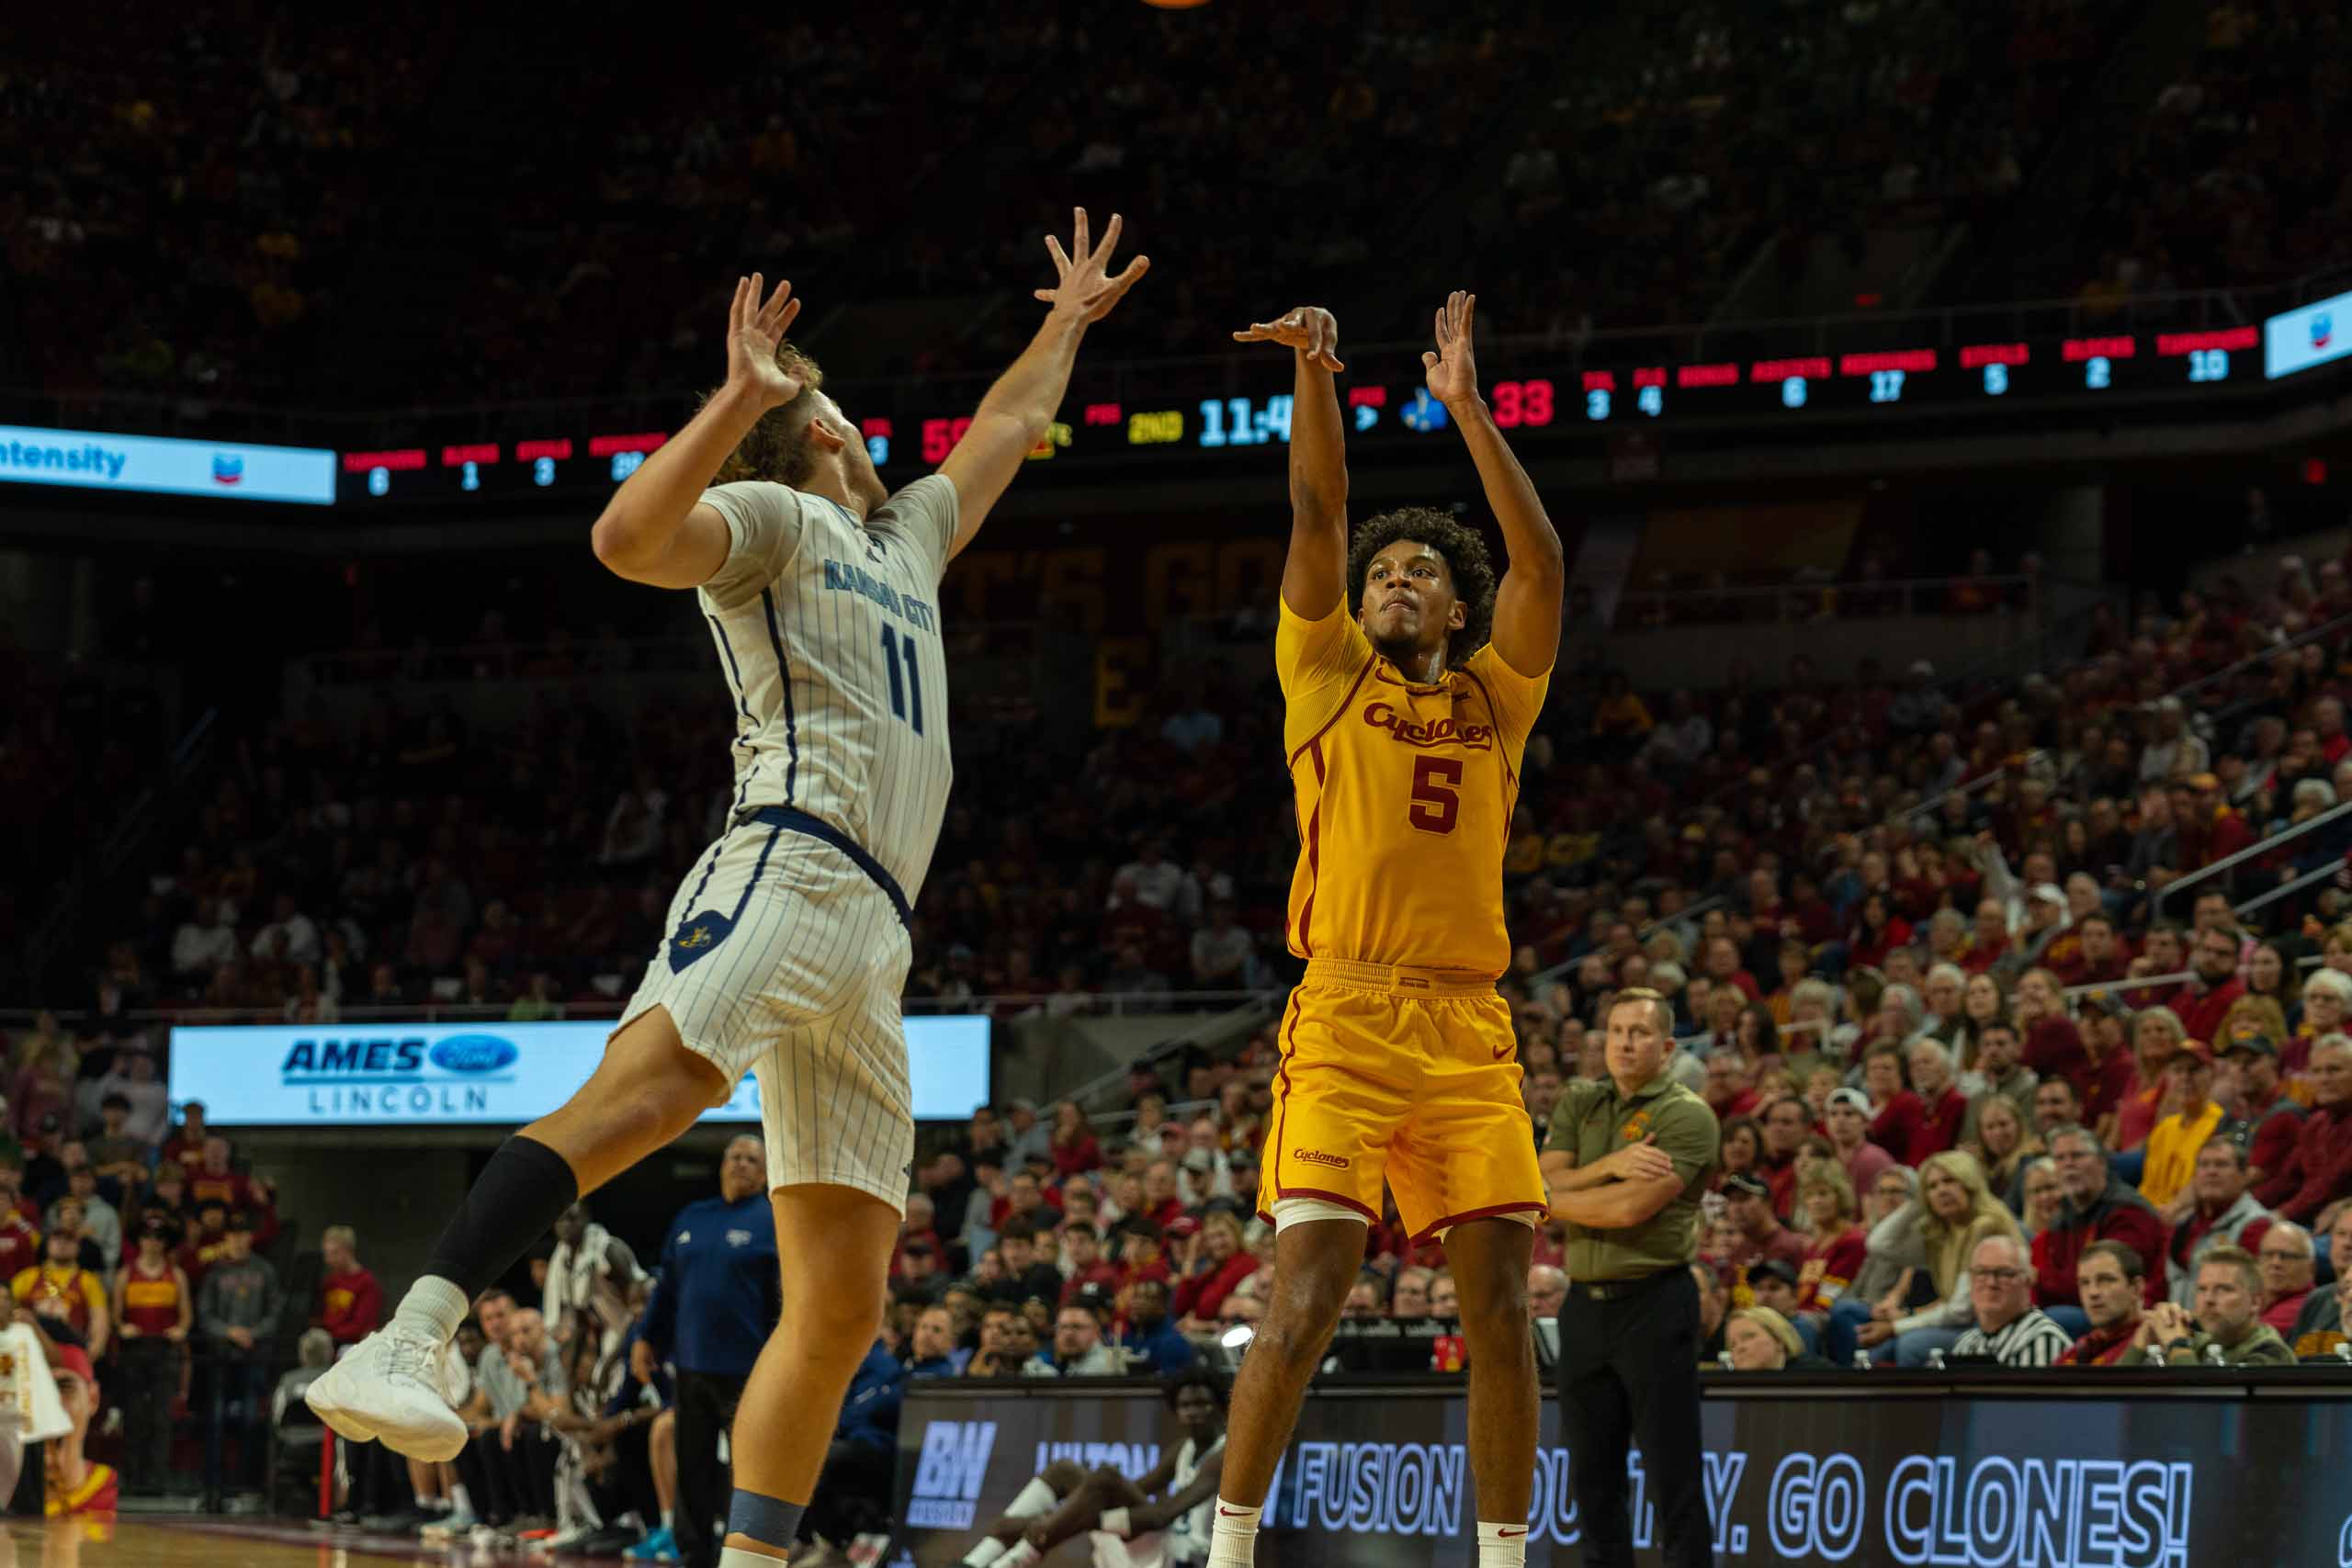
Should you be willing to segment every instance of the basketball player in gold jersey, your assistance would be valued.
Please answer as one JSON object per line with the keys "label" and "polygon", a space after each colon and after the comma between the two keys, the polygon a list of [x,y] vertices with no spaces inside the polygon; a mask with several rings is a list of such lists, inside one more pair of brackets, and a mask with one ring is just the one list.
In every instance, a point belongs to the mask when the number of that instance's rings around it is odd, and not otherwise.
{"label": "basketball player in gold jersey", "polygon": [[1533,1231],[1549,1208],[1523,1102],[1511,1015],[1494,987],[1510,957],[1501,892],[1502,862],[1525,743],[1544,697],[1559,637],[1565,577],[1561,541],[1480,396],[1472,349],[1474,298],[1456,291],[1435,317],[1436,351],[1422,355],[1428,388],[1463,434],[1510,555],[1499,586],[1480,536],[1440,512],[1412,508],[1369,518],[1350,536],[1334,319],[1309,306],[1235,335],[1290,346],[1296,371],[1290,469],[1294,514],[1275,644],[1302,849],[1289,903],[1289,949],[1308,964],[1281,1023],[1282,1061],[1262,1160],[1259,1210],[1277,1226],[1275,1292],[1236,1382],[1209,1568],[1249,1568],[1267,1487],[1364,1255],[1365,1227],[1381,1214],[1384,1178],[1414,1239],[1442,1236],[1457,1283],[1470,1368],[1468,1440],[1476,1495],[1479,1568],[1523,1563],[1539,1405],[1525,1295]]}

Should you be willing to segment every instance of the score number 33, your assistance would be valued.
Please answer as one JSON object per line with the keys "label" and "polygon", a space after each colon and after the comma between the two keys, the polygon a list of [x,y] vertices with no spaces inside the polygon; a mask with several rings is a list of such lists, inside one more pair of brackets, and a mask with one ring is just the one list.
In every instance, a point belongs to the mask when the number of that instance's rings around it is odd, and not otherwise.
{"label": "score number 33", "polygon": [[1458,758],[1421,757],[1415,760],[1408,821],[1416,829],[1435,834],[1451,833],[1456,828],[1464,764]]}

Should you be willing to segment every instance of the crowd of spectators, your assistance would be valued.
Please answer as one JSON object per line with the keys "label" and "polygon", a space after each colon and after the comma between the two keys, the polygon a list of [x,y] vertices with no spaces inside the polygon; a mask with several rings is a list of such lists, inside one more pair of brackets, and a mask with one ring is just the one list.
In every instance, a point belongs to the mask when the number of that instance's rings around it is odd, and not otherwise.
{"label": "crowd of spectators", "polygon": [[2208,13],[2203,46],[2181,75],[2165,85],[2130,140],[2117,146],[2086,212],[2085,236],[2105,236],[2075,251],[2098,258],[2092,276],[2052,280],[2060,289],[2079,284],[2083,302],[2097,311],[2131,294],[2294,279],[2352,259],[2345,236],[2352,211],[2352,183],[2326,152],[2352,125],[2352,78],[2340,59],[2347,25],[2340,8],[2314,0],[2256,5],[2222,0]]}
{"label": "crowd of spectators", "polygon": [[[2023,8],[1892,0],[1793,8],[1750,0],[1584,17],[1485,0],[1442,8],[1312,0],[1269,16],[1225,6],[1182,15],[1064,2],[1030,8],[1019,28],[967,8],[881,35],[854,14],[745,20],[722,47],[742,68],[714,88],[693,65],[716,41],[688,31],[613,51],[605,39],[483,36],[410,5],[383,18],[246,17],[208,6],[125,40],[94,18],[60,18],[55,71],[0,75],[0,107],[20,136],[0,194],[27,381],[67,400],[130,391],[197,411],[216,402],[356,411],[693,389],[709,375],[725,281],[752,262],[796,280],[820,310],[876,298],[1026,293],[1073,201],[1123,209],[1165,270],[1152,312],[1123,330],[1136,353],[1207,354],[1281,290],[1335,289],[1360,341],[1417,334],[1421,300],[1476,264],[1498,324],[1562,340],[1599,326],[1704,321],[1736,274],[1774,234],[1799,267],[1819,226],[1853,244],[1873,225],[1926,213],[1984,216],[2019,187],[2128,8],[2115,0],[2049,0]],[[1018,313],[980,310],[880,350],[867,371],[993,370],[1023,332]],[[1380,237],[1405,230],[1457,236],[1397,251]]]}

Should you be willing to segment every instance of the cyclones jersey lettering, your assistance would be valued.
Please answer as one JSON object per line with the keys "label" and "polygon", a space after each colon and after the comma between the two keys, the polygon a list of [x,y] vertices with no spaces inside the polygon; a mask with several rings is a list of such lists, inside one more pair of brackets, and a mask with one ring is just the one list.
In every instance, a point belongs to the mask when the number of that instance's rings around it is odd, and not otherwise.
{"label": "cyclones jersey lettering", "polygon": [[1512,670],[1489,645],[1430,685],[1413,684],[1375,651],[1344,603],[1312,622],[1281,604],[1275,658],[1286,704],[1285,743],[1303,844],[1289,900],[1288,942],[1294,955],[1500,975],[1508,965],[1510,943],[1504,926],[1501,872],[1526,741],[1548,688],[1548,671],[1532,678]]}

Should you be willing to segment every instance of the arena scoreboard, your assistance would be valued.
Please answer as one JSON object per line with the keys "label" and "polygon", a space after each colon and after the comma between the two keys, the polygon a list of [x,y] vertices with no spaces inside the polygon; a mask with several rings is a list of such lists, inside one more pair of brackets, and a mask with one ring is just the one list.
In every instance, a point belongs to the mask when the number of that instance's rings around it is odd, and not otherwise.
{"label": "arena scoreboard", "polygon": [[[1680,424],[1770,425],[1833,415],[1952,417],[2029,407],[2063,418],[2115,402],[2173,404],[2180,414],[2228,392],[2258,390],[2280,374],[2267,365],[2263,325],[1964,342],[1938,346],[1586,365],[1548,374],[1489,374],[1483,389],[1498,424],[1534,441]],[[1107,459],[1142,469],[1184,455],[1200,466],[1288,444],[1294,407],[1287,363],[1272,356],[1221,378],[1237,389],[1148,390],[1148,368],[1124,374],[1129,391],[1117,400],[1074,399],[1030,457],[1035,463]],[[414,498],[607,489],[621,482],[668,438],[663,430],[546,434],[516,441],[481,440],[338,454],[338,501],[354,506]],[[885,481],[896,484],[943,461],[969,427],[971,408],[947,403],[951,391],[904,384],[838,389]],[[1396,376],[1343,376],[1340,389],[1353,451],[1374,444],[1394,457],[1448,434],[1448,412],[1427,393],[1410,355],[1398,354]],[[1376,366],[1381,355],[1361,350],[1351,356],[1361,371]]]}

